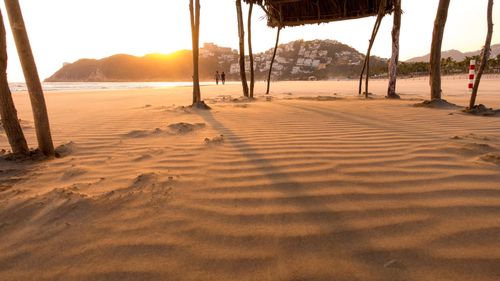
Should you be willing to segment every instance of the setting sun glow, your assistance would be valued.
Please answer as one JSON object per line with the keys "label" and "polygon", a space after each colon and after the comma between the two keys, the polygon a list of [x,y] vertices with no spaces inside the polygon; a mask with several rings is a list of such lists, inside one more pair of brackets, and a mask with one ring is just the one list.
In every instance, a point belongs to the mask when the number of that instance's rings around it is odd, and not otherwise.
{"label": "setting sun glow", "polygon": [[[73,62],[81,58],[100,58],[116,54],[131,54],[140,56],[151,53],[168,53],[183,49],[191,49],[191,39],[188,4],[188,0],[149,0],[145,1],[131,0],[70,0],[20,0],[41,77],[46,78],[59,69],[64,62]],[[484,43],[486,1],[472,1],[459,0],[451,2],[448,22],[442,50],[457,49],[464,51],[478,50]],[[404,12],[401,36],[401,59],[406,59],[425,54],[429,52],[433,21],[438,1],[430,0],[421,1],[403,1]],[[364,53],[371,31],[367,26],[372,26],[374,18],[358,20],[285,29],[282,33],[282,43],[298,39],[333,39],[349,45]],[[238,43],[235,6],[233,0],[202,0],[200,42],[213,42],[221,46],[237,48]],[[262,11],[256,7],[254,14],[254,51],[259,52],[272,48],[275,36],[275,30],[268,28]],[[372,53],[382,57],[390,57],[390,32],[392,25],[392,17],[385,17]],[[8,50],[10,55],[9,76],[11,81],[19,81],[23,79],[10,32],[7,37],[9,41]],[[500,5],[494,7],[494,18],[500,18]],[[500,42],[500,32],[495,32],[493,39],[494,44]],[[0,6],[4,10],[3,2]]]}

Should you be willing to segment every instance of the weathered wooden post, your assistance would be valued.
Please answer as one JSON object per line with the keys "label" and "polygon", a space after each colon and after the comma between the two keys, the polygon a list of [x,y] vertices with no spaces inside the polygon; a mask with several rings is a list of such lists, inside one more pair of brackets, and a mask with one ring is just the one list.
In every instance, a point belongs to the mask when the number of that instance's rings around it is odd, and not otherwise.
{"label": "weathered wooden post", "polygon": [[241,0],[236,0],[236,4],[238,24],[239,44],[239,51],[240,59],[239,57],[240,71],[240,75],[243,88],[243,93],[245,97],[249,97],[249,90],[247,82],[245,64],[245,49],[244,44],[245,46],[244,37],[245,39],[244,32],[243,16],[242,13]]}
{"label": "weathered wooden post", "polygon": [[267,86],[266,95],[268,95],[270,91],[270,85],[272,72],[273,66],[275,59],[279,42],[281,27],[282,26],[279,26],[277,32],[276,41],[274,49],[273,54],[270,65],[269,74],[268,72]]}
{"label": "weathered wooden post", "polygon": [[200,0],[195,0],[196,3],[194,5],[193,0],[190,0],[189,7],[190,11],[190,15],[192,36],[192,43],[193,65],[193,105],[196,105],[201,102],[201,92],[199,80],[199,40],[200,18]]}
{"label": "weathered wooden post", "polygon": [[450,0],[440,0],[435,20],[431,47],[430,62],[430,78],[431,96],[431,100],[437,100],[441,99],[442,95],[441,84],[441,56],[442,42],[446,23],[447,19]]}
{"label": "weathered wooden post", "polygon": [[1,9],[0,9],[0,113],[3,127],[6,134],[13,153],[16,154],[29,155],[29,149],[20,124],[18,119],[17,114],[8,84],[7,73],[7,63],[8,57],[7,53],[6,32]]}
{"label": "weathered wooden post", "polygon": [[469,107],[469,109],[473,109],[475,105],[477,94],[479,87],[481,78],[491,53],[491,43],[493,31],[493,21],[492,17],[493,5],[494,0],[488,0],[487,20],[488,30],[487,32],[486,41],[481,54],[481,61],[477,75],[472,92]]}
{"label": "weathered wooden post", "polygon": [[47,156],[53,156],[55,153],[50,128],[49,120],[44,95],[39,76],[26,29],[18,0],[5,0],[5,5],[9,18],[12,31],[22,67],[28,89],[32,107],[37,138],[39,147],[43,154]]}
{"label": "weathered wooden post", "polygon": [[251,24],[253,8],[253,3],[251,2],[249,3],[248,22],[248,45],[249,51],[250,71],[250,80],[249,97],[252,98],[254,97],[255,75],[254,66],[254,60],[252,46],[252,39]]}
{"label": "weathered wooden post", "polygon": [[398,71],[399,55],[400,27],[401,29],[401,16],[402,12],[401,7],[401,0],[394,0],[394,14],[392,34],[392,54],[391,59],[389,65],[389,82],[388,89],[387,98],[392,99],[399,99],[400,97],[396,92],[396,87]]}

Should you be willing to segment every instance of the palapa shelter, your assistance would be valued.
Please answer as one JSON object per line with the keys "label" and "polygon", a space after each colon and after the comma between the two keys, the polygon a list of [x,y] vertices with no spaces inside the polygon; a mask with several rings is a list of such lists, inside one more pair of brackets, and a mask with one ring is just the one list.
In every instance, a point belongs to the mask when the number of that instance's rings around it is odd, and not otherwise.
{"label": "palapa shelter", "polygon": [[301,0],[244,0],[245,2],[257,4],[264,8],[268,17],[268,25],[272,27],[298,26],[308,24],[316,24],[375,16],[379,14],[380,3],[385,2],[384,13],[392,13],[394,5],[393,0]]}
{"label": "palapa shelter", "polygon": [[[269,27],[278,27],[277,41],[278,41],[280,29],[284,27],[290,27],[311,24],[316,24],[355,19],[374,16],[377,16],[370,41],[363,68],[361,72],[360,79],[359,94],[361,94],[363,76],[366,70],[366,85],[365,93],[368,98],[368,83],[370,52],[382,20],[385,15],[398,9],[400,13],[400,0],[244,0],[246,3],[259,5],[267,14]],[[394,92],[393,95],[389,92],[388,97],[397,96]],[[396,39],[399,43],[399,31]]]}

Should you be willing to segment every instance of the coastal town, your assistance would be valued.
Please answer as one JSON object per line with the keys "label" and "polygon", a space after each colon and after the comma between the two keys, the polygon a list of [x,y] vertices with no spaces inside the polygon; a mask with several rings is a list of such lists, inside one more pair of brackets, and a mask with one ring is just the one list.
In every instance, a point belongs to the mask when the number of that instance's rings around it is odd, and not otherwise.
{"label": "coastal town", "polygon": [[[364,59],[364,55],[352,48],[335,40],[317,40],[309,41],[299,40],[279,45],[273,67],[272,76],[273,79],[317,79],[332,78],[333,68],[342,69],[347,79],[351,72],[346,70],[352,69],[352,75],[356,72]],[[200,51],[200,56],[202,60],[217,59],[220,69],[228,69],[229,74],[235,76],[239,75],[240,70],[237,50],[232,50],[229,48],[220,47],[212,43],[205,43],[203,47]],[[273,49],[260,53],[254,54],[254,67],[258,78],[262,78],[269,71],[273,53]],[[377,59],[380,63],[385,64],[386,60],[382,59]],[[249,71],[250,64],[246,62],[246,69]]]}

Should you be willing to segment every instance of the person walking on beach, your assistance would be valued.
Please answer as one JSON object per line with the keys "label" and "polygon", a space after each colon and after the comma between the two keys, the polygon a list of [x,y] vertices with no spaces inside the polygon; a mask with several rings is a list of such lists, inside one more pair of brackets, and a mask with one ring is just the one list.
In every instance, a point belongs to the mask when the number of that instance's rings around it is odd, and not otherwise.
{"label": "person walking on beach", "polygon": [[224,86],[225,82],[226,76],[224,70],[221,75],[221,81]]}
{"label": "person walking on beach", "polygon": [[219,84],[220,76],[219,72],[217,70],[215,75],[216,85],[218,85]]}

